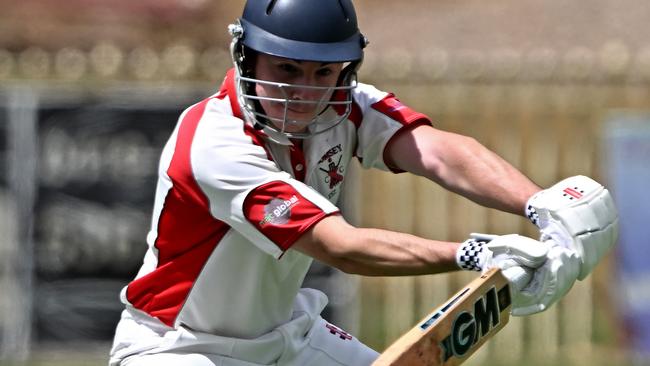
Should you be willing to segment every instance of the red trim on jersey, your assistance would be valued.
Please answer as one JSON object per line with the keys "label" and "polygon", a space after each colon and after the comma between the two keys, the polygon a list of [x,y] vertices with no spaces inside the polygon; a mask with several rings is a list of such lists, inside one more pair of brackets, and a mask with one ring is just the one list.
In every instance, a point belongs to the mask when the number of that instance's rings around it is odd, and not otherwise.
{"label": "red trim on jersey", "polygon": [[425,114],[417,112],[402,103],[391,92],[388,95],[379,101],[371,105],[372,108],[400,123],[404,125],[407,125],[416,121],[423,119],[430,123],[429,119]]}
{"label": "red trim on jersey", "polygon": [[228,95],[231,106],[232,111],[234,116],[240,119],[244,120],[242,113],[241,107],[239,104],[237,96],[237,91],[235,83],[235,69],[231,67],[227,72],[219,93],[221,95],[222,91]]}
{"label": "red trim on jersey", "polygon": [[[371,105],[372,108],[398,122],[403,125],[389,140],[386,144],[384,149],[383,156],[384,161],[387,161],[386,156],[387,148],[395,138],[403,134],[412,130],[416,127],[422,125],[430,125],[432,124],[428,116],[422,113],[416,112],[409,107],[403,104],[391,92],[388,95],[379,101]],[[388,168],[394,173],[399,173],[404,172],[403,170],[393,167]]]}
{"label": "red trim on jersey", "polygon": [[256,145],[261,147],[265,150],[268,160],[273,161],[272,155],[271,155],[270,151],[264,141],[265,135],[262,131],[258,130],[246,123],[244,123],[244,133],[251,138],[252,142]]}
{"label": "red trim on jersey", "polygon": [[320,208],[304,197],[290,185],[281,181],[272,181],[256,188],[250,192],[244,201],[243,208],[244,215],[255,227],[284,251],[290,248],[299,237],[316,223],[328,215]]}
{"label": "red trim on jersey", "polygon": [[190,158],[192,142],[199,122],[204,112],[209,98],[191,108],[185,115],[180,124],[174,153],[167,173],[173,183],[172,188],[168,191],[158,223],[158,234],[154,245],[158,250],[158,264],[156,269],[150,273],[131,282],[127,289],[127,300],[137,308],[160,320],[168,326],[172,326],[202,268],[216,246],[229,229],[228,225],[214,218],[210,213],[208,199],[194,178]]}
{"label": "red trim on jersey", "polygon": [[[244,120],[239,103],[238,102],[235,81],[235,69],[231,68],[227,72],[216,98],[223,99],[228,96],[233,114],[234,117]],[[264,142],[266,135],[263,131],[258,130],[246,123],[244,123],[244,133],[251,138],[254,144],[263,148],[265,151],[269,160],[273,161],[272,156],[265,143]]]}
{"label": "red trim on jersey", "polygon": [[[363,119],[362,111],[360,107],[357,102],[353,98],[351,107],[351,111],[347,119],[352,122],[355,126],[357,130],[359,129]],[[332,95],[332,100],[337,101],[342,101],[346,100],[345,96],[345,92],[339,90]],[[333,105],[333,109],[340,115],[344,114],[346,109],[345,105]],[[360,162],[362,159],[356,156],[358,141],[355,141],[356,143],[353,150],[353,156],[358,158]]]}
{"label": "red trim on jersey", "polygon": [[[357,102],[353,98],[351,106],[351,111],[347,119],[353,123],[357,129],[359,128],[363,118],[363,115],[360,107]],[[339,90],[333,94],[332,99],[334,101],[346,101],[345,91]],[[340,115],[344,114],[346,110],[346,105],[332,105],[333,109]]]}
{"label": "red trim on jersey", "polygon": [[[389,139],[384,148],[383,155],[383,159],[385,163],[387,160],[387,155],[388,147],[391,143],[393,141],[399,136],[405,133],[409,132],[415,128],[422,125],[432,125],[428,119],[420,119],[414,121],[407,125],[403,126],[392,135]],[[401,173],[405,172],[405,171],[395,167],[387,166],[391,172],[396,173]]]}
{"label": "red trim on jersey", "polygon": [[301,140],[294,140],[292,145],[289,148],[290,158],[291,164],[295,179],[304,182],[307,168],[303,149]]}
{"label": "red trim on jersey", "polygon": [[226,74],[218,92],[215,97],[219,99],[224,99],[227,95],[228,97],[228,87],[227,89],[228,74]]}

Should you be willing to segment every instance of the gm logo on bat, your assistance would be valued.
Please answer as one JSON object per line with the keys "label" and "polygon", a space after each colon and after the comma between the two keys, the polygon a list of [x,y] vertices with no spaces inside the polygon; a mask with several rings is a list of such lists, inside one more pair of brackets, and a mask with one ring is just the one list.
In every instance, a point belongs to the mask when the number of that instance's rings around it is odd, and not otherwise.
{"label": "gm logo on bat", "polygon": [[[463,311],[456,316],[453,322],[450,333],[438,344],[443,352],[441,355],[443,364],[452,357],[460,358],[467,354],[469,350],[491,331],[490,330],[498,326],[501,321],[500,313],[509,307],[511,303],[509,286],[507,284],[497,291],[494,286],[488,289],[484,295],[478,298],[474,304],[473,312]],[[429,327],[447,311],[455,303],[464,296],[469,289],[467,289],[451,300],[435,314],[419,326],[423,330]]]}

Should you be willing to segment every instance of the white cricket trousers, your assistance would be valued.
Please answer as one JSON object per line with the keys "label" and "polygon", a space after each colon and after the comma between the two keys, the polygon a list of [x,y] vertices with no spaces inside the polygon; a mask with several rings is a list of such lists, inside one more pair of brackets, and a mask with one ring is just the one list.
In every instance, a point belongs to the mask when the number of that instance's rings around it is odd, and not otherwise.
{"label": "white cricket trousers", "polygon": [[174,351],[150,354],[136,354],[123,359],[119,366],[258,366],[265,365],[288,366],[368,366],[378,357],[378,353],[365,345],[350,335],[319,317],[305,336],[301,341],[296,341],[294,337],[288,337],[284,335],[282,340],[285,344],[282,351],[268,357],[269,363],[260,363],[237,359],[217,354],[213,354]]}

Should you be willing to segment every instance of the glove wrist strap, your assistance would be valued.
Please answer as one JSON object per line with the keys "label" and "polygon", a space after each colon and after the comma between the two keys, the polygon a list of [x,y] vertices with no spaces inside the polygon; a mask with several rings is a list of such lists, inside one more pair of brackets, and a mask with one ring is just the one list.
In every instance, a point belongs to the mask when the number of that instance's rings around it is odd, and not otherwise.
{"label": "glove wrist strap", "polygon": [[532,196],[533,197],[529,198],[526,204],[525,210],[525,214],[526,216],[535,226],[540,227],[539,213],[537,211],[535,207],[535,203],[539,198],[543,192],[544,191],[540,191]]}
{"label": "glove wrist strap", "polygon": [[456,253],[456,260],[458,267],[464,270],[481,271],[484,264],[483,262],[484,252],[488,249],[484,248],[486,241],[481,241],[473,238],[465,241],[459,248]]}

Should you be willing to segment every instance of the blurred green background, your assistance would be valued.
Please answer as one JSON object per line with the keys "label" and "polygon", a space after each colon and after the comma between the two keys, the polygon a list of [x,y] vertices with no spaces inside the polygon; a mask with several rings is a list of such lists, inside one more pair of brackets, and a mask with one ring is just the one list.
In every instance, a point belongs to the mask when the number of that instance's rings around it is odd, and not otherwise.
{"label": "blurred green background", "polygon": [[[113,328],[119,314],[118,290],[136,273],[144,252],[158,155],[182,108],[215,92],[230,64],[226,26],[240,14],[244,1],[172,0],[109,1],[91,0],[0,0],[0,199],[0,365],[105,365]],[[647,113],[650,108],[650,3],[641,0],[427,1],[356,0],[360,29],[371,40],[359,78],[396,94],[405,103],[431,116],[437,127],[473,136],[514,164],[543,187],[570,175],[585,174],[607,183],[603,141],[604,125],[616,115]],[[585,281],[576,284],[567,298],[547,313],[515,320],[467,363],[479,365],[627,365],[636,362],[627,348],[631,341],[620,310],[616,258],[613,254]],[[360,170],[357,165],[346,185],[345,214],[358,225],[383,227],[446,240],[463,240],[470,232],[519,233],[535,236],[535,229],[522,218],[487,210],[419,178]],[[316,263],[305,285],[321,288],[331,297],[326,316],[380,351],[473,277],[469,273],[411,278],[364,278],[345,275]]]}

